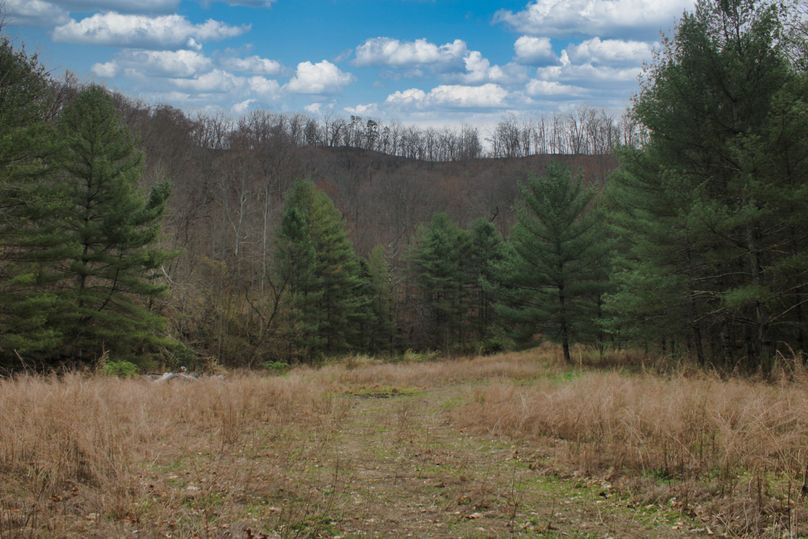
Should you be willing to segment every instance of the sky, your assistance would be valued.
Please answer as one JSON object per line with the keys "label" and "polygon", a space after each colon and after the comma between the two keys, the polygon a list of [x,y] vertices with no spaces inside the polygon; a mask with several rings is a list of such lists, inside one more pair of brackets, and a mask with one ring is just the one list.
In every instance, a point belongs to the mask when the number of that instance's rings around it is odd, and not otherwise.
{"label": "sky", "polygon": [[636,91],[643,64],[651,61],[662,32],[669,35],[682,12],[693,8],[692,0],[99,0],[0,0],[5,23],[3,30],[17,44],[36,54],[56,78],[69,69],[83,82],[97,82],[147,104],[169,104],[192,114],[203,112],[240,116],[254,109],[306,113],[313,116],[358,116],[425,126],[489,125],[506,115],[537,115],[570,111],[585,105],[617,112],[625,108]]}

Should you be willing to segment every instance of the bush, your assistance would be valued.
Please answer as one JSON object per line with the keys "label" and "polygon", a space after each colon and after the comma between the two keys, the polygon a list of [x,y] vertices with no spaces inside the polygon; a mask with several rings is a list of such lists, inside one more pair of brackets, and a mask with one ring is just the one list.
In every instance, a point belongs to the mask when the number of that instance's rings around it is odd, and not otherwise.
{"label": "bush", "polygon": [[267,361],[263,363],[262,367],[268,371],[273,374],[280,375],[284,374],[288,371],[290,367],[288,363],[281,361]]}
{"label": "bush", "polygon": [[138,366],[131,362],[124,360],[118,361],[109,361],[104,364],[102,368],[103,374],[110,376],[116,376],[124,378],[130,378],[136,376],[139,371]]}

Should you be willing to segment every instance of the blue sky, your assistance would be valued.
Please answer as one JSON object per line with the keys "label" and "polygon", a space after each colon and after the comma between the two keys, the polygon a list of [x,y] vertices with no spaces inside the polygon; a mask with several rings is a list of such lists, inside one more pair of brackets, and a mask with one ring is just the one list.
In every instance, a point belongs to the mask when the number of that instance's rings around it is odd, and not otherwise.
{"label": "blue sky", "polygon": [[660,31],[669,32],[683,11],[692,8],[693,0],[533,0],[529,1],[389,0],[4,0],[5,32],[40,58],[56,76],[69,69],[85,82],[95,81],[146,103],[167,103],[192,113],[203,111],[239,116],[257,108],[333,116],[357,115],[420,125],[490,125],[505,114],[538,115],[589,105],[619,112],[637,89],[641,65],[651,59]]}

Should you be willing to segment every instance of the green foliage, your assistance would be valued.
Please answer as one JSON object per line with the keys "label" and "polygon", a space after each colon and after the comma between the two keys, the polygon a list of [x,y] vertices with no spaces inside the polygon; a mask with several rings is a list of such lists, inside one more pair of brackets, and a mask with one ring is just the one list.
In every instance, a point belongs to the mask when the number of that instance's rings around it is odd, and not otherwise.
{"label": "green foliage", "polygon": [[787,36],[788,4],[737,0],[730,2],[701,2],[694,13],[684,15],[673,39],[665,42],[663,55],[649,71],[633,113],[651,132],[650,142],[640,150],[624,151],[610,190],[611,227],[620,247],[614,259],[616,291],[607,298],[609,329],[620,338],[636,341],[659,341],[662,347],[678,340],[702,361],[733,363],[745,356],[750,370],[767,365],[780,342],[805,350],[808,327],[806,243],[808,236],[808,132],[804,59],[795,58],[794,36]]}
{"label": "green foliage", "polygon": [[311,182],[300,181],[295,184],[287,195],[282,222],[277,241],[277,259],[279,279],[289,290],[285,321],[285,333],[288,346],[287,354],[291,359],[308,360],[361,347],[363,337],[361,329],[369,317],[369,303],[367,278],[362,274],[359,260],[348,238],[342,216],[327,195],[317,190]]}
{"label": "green foliage", "polygon": [[65,257],[60,261],[62,286],[60,293],[63,304],[58,323],[64,332],[66,349],[72,356],[81,359],[92,359],[102,346],[117,354],[137,351],[142,353],[171,342],[162,336],[163,319],[150,308],[151,302],[166,290],[159,278],[159,268],[171,255],[155,247],[159,232],[159,225],[170,190],[166,183],[156,185],[146,197],[136,185],[142,173],[142,154],[136,148],[128,129],[123,125],[110,96],[100,87],[91,87],[81,92],[65,109],[58,126],[63,146],[59,156],[60,173],[59,182],[61,209],[54,214],[64,235]]}
{"label": "green foliage", "polygon": [[430,325],[426,344],[427,348],[440,349],[447,353],[463,340],[463,326],[465,307],[463,265],[469,246],[468,233],[460,228],[444,213],[434,215],[431,224],[420,229],[414,252],[412,256],[415,269],[416,279],[421,290]]}
{"label": "green foliage", "polygon": [[51,350],[59,344],[60,332],[50,324],[50,314],[58,299],[46,286],[52,279],[52,270],[43,263],[59,245],[54,229],[42,221],[57,204],[47,180],[50,169],[48,158],[55,144],[47,122],[55,101],[52,83],[36,57],[14,49],[5,37],[0,38],[0,153],[0,359],[16,360],[15,354],[25,355]]}
{"label": "green foliage", "polygon": [[499,313],[510,326],[512,335],[523,341],[536,333],[540,333],[562,344],[565,360],[570,361],[570,343],[595,340],[601,295],[606,287],[606,245],[600,213],[593,205],[595,193],[584,187],[580,177],[574,177],[567,167],[553,163],[547,169],[544,176],[530,178],[521,187],[521,197],[517,210],[517,224],[513,229],[505,259],[499,267],[504,284],[500,289]]}
{"label": "green foliage", "polygon": [[262,367],[269,372],[276,375],[281,375],[286,373],[290,369],[290,365],[286,362],[280,361],[274,360],[276,361],[268,361],[263,363]]}
{"label": "green foliage", "polygon": [[123,378],[129,378],[134,377],[138,374],[139,370],[138,366],[130,361],[122,360],[118,360],[116,361],[108,361],[103,364],[102,371],[103,374],[109,376],[115,376]]}
{"label": "green foliage", "polygon": [[365,270],[368,288],[369,306],[371,314],[369,321],[363,332],[367,335],[367,350],[373,353],[391,352],[395,346],[394,307],[393,275],[383,246],[379,245],[372,250],[363,266]]}
{"label": "green foliage", "polygon": [[35,60],[15,51],[4,41],[0,43],[0,64],[9,70],[0,83],[0,116],[5,120],[0,128],[0,250],[4,255],[0,267],[0,357],[11,358],[18,354],[42,363],[93,361],[106,349],[117,355],[148,355],[175,343],[162,336],[162,318],[153,311],[152,303],[165,289],[157,280],[158,268],[170,255],[153,247],[158,238],[159,224],[169,192],[167,184],[157,185],[147,198],[137,186],[142,170],[142,157],[116,111],[111,96],[96,86],[82,91],[62,110],[56,127],[47,124],[53,102],[51,83]]}

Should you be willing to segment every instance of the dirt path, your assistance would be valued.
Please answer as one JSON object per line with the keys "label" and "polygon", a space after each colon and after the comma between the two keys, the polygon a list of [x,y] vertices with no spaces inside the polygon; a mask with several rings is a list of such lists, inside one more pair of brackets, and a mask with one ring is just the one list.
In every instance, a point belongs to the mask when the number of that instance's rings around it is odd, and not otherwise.
{"label": "dirt path", "polygon": [[[312,491],[320,493],[317,503],[307,506],[304,514],[275,528],[284,535],[366,537],[648,537],[680,536],[687,531],[677,524],[678,515],[647,509],[632,509],[624,499],[610,495],[607,489],[558,479],[544,474],[540,465],[531,461],[529,447],[514,447],[501,440],[486,439],[458,431],[447,423],[445,411],[458,401],[458,388],[444,388],[414,395],[385,398],[351,397],[351,407],[344,419],[320,445],[322,451],[308,460],[309,466],[295,474]],[[283,513],[281,496],[272,502]]]}

